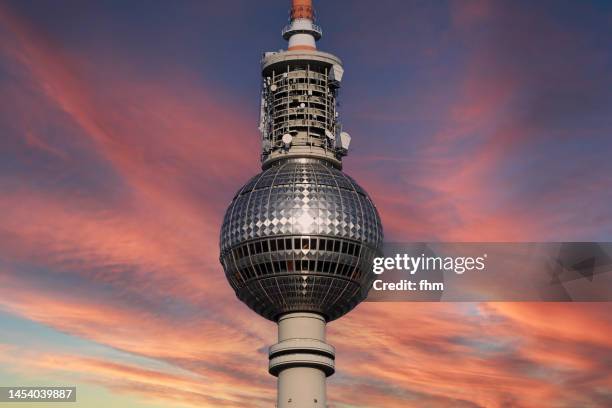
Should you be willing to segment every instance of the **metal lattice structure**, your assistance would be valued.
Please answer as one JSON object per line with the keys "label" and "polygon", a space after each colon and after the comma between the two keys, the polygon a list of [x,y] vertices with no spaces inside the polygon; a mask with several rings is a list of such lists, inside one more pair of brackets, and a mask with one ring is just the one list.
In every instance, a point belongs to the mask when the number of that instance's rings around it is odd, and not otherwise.
{"label": "metal lattice structure", "polygon": [[[281,53],[267,53],[262,62],[262,91],[260,129],[262,136],[262,160],[264,167],[276,161],[290,156],[311,157],[320,157],[332,161],[339,167],[342,156],[346,155],[349,146],[342,143],[342,126],[338,119],[337,98],[343,71],[340,60],[331,54],[315,51],[307,52],[294,51]],[[288,145],[283,139],[287,134],[291,141]]]}
{"label": "metal lattice structure", "polygon": [[266,138],[271,142],[269,146],[283,148],[282,136],[287,133],[299,135],[302,131],[304,138],[294,138],[293,144],[305,146],[315,144],[324,148],[334,148],[333,143],[326,137],[325,130],[331,130],[335,135],[337,124],[335,119],[336,105],[336,88],[330,86],[329,74],[327,68],[312,64],[306,64],[302,66],[295,66],[287,65],[285,72],[277,72],[273,70],[263,83],[263,96],[266,109],[265,122]]}

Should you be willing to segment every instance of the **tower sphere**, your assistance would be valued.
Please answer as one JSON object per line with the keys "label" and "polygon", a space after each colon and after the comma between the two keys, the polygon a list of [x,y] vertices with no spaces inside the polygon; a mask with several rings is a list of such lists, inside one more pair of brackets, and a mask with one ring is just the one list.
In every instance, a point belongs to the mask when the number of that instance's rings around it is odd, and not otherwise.
{"label": "tower sphere", "polygon": [[344,315],[365,298],[373,280],[372,261],[380,250],[383,236],[381,222],[375,206],[365,191],[351,178],[327,161],[314,158],[289,158],[275,162],[248,182],[237,193],[226,211],[220,235],[221,259],[228,280],[239,298],[258,314],[275,321],[283,314],[291,312],[310,312],[322,314],[328,322]]}

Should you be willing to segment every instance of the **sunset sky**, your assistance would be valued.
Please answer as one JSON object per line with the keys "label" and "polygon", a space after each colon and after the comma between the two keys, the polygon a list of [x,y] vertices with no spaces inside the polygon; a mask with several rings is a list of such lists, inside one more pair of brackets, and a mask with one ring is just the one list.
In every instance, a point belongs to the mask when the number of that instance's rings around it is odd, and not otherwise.
{"label": "sunset sky", "polygon": [[[267,347],[276,340],[276,325],[257,316],[235,298],[219,264],[218,235],[224,211],[237,189],[259,170],[259,64],[261,53],[286,47],[279,33],[287,18],[289,0],[139,1],[0,1],[0,385],[77,385],[79,402],[66,408],[191,407],[207,408],[274,407],[275,379],[267,373]],[[339,55],[345,65],[340,111],[343,124],[354,139],[343,169],[368,191],[380,211],[387,241],[612,241],[612,1],[467,1],[314,0],[324,35],[318,48]],[[609,303],[366,303],[329,326],[329,342],[337,347],[337,373],[328,380],[330,408],[419,407],[489,408],[530,407],[583,408],[612,406],[612,312]]]}

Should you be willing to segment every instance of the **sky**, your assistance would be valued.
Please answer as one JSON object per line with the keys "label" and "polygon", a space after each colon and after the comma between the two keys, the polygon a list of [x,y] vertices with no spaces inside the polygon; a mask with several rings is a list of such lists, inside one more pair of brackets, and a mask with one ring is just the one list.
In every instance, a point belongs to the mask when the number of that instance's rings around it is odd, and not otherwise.
{"label": "sky", "polygon": [[[286,47],[279,33],[287,18],[289,0],[135,1],[0,1],[0,385],[77,385],[79,402],[66,407],[273,407],[276,393],[274,378],[267,374],[267,347],[276,341],[275,324],[258,317],[235,298],[219,263],[218,235],[224,211],[237,189],[260,170],[258,122],[261,53]],[[317,1],[315,5],[324,34],[318,48],[339,55],[345,66],[340,110],[343,126],[354,138],[343,168],[368,191],[380,211],[387,241],[612,241],[612,3],[604,1]],[[612,407],[612,316],[607,303],[363,303],[345,317],[329,325],[329,342],[337,347],[337,373],[328,380],[330,408],[409,407],[524,408]]]}

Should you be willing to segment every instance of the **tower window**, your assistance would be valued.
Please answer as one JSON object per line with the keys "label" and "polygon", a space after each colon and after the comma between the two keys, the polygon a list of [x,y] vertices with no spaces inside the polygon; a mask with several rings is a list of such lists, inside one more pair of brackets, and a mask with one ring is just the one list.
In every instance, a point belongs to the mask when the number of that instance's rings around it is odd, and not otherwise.
{"label": "tower window", "polygon": [[334,241],[334,252],[340,252],[340,246],[341,242],[339,241]]}

